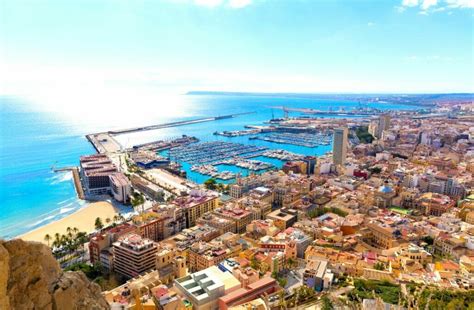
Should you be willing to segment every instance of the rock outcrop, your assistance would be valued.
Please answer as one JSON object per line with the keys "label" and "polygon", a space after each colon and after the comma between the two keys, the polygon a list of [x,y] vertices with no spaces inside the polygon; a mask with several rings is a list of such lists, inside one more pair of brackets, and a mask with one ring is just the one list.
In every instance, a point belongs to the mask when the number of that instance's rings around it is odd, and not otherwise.
{"label": "rock outcrop", "polygon": [[52,255],[48,247],[40,243],[23,241],[17,239],[9,241],[0,241],[0,309],[26,309],[50,310],[109,309],[108,304],[101,294],[100,286],[90,282],[82,272],[62,272],[57,262]]}

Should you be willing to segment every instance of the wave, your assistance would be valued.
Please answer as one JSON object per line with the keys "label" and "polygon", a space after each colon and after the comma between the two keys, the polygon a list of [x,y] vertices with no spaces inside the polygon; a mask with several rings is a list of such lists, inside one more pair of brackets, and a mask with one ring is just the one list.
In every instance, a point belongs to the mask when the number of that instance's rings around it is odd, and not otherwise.
{"label": "wave", "polygon": [[73,207],[69,207],[70,205],[74,205],[72,204],[69,205],[60,209],[59,214],[62,214],[67,213],[72,210],[77,209]]}
{"label": "wave", "polygon": [[[49,223],[60,219],[72,211],[82,208],[85,203],[84,201],[77,200],[76,196],[62,201],[58,203],[59,207],[37,216],[34,218],[27,219],[22,221],[18,221],[12,224],[8,225],[3,225],[0,229],[0,236],[6,237],[8,238],[17,236]],[[15,233],[10,234],[7,232],[13,232],[11,231],[15,231]]]}
{"label": "wave", "polygon": [[44,218],[29,225],[28,227],[33,227],[38,226],[38,225],[51,220],[55,218],[55,215],[51,215],[49,216],[48,216]]}
{"label": "wave", "polygon": [[73,197],[69,198],[60,202],[57,203],[57,205],[62,205],[77,199],[76,197]]}
{"label": "wave", "polygon": [[62,172],[64,173],[60,173],[50,178],[51,185],[55,185],[63,182],[70,181],[74,178],[73,177],[72,172]]}

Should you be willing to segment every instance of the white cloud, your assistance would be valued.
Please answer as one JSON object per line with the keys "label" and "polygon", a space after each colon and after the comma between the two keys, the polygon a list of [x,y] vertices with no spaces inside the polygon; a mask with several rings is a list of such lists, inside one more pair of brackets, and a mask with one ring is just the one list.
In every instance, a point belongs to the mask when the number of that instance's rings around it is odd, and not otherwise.
{"label": "white cloud", "polygon": [[437,0],[424,0],[421,6],[422,9],[425,10],[429,9],[430,7],[438,5],[437,4]]}
{"label": "white cloud", "polygon": [[474,0],[402,0],[401,6],[395,6],[395,9],[400,13],[404,12],[408,8],[417,8],[420,10],[417,14],[423,15],[427,15],[431,13],[446,11],[447,9],[451,9],[474,8]]}
{"label": "white cloud", "polygon": [[474,8],[474,0],[445,0],[446,4],[447,2],[448,7],[455,8]]}
{"label": "white cloud", "polygon": [[375,24],[374,22],[368,22],[367,25],[368,27],[372,27],[376,25]]}
{"label": "white cloud", "polygon": [[250,0],[229,0],[229,6],[233,8],[242,8],[251,4],[253,2]]}
{"label": "white cloud", "polygon": [[402,2],[402,6],[412,7],[417,6],[418,6],[418,0],[403,0]]}

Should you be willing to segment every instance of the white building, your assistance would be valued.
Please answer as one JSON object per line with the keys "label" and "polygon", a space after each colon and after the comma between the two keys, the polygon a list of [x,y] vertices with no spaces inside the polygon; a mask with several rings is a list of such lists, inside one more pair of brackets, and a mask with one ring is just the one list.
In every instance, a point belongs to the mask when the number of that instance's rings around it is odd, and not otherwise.
{"label": "white building", "polygon": [[122,173],[115,173],[109,176],[110,179],[111,191],[111,192],[115,200],[119,201],[120,202],[124,202],[124,203],[128,201],[131,191],[131,186],[129,181],[127,177]]}
{"label": "white building", "polygon": [[229,272],[220,270],[216,265],[192,274],[174,280],[174,285],[178,292],[178,294],[191,303],[194,309],[199,310],[215,310],[219,309],[218,303],[218,299],[227,293],[240,288],[240,282]]}

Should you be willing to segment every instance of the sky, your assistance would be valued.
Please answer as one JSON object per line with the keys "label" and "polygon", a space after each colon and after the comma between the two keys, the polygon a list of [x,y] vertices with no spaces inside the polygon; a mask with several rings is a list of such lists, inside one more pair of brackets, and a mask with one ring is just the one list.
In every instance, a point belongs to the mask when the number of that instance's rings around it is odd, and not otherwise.
{"label": "sky", "polygon": [[112,92],[132,96],[138,93],[183,93],[193,90],[273,92],[412,93],[474,92],[474,0],[188,0],[0,0],[0,94],[40,96],[53,93],[61,94]]}

